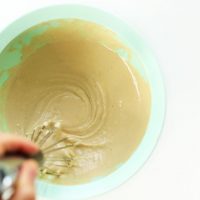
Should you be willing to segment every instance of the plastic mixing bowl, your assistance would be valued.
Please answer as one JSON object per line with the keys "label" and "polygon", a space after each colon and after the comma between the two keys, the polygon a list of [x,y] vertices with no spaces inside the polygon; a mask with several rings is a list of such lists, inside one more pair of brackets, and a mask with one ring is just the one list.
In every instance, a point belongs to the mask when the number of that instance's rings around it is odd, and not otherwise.
{"label": "plastic mixing bowl", "polygon": [[[134,55],[132,59],[133,64],[144,78],[149,82],[150,86],[152,99],[151,106],[151,114],[144,138],[136,150],[132,155],[129,160],[122,165],[115,171],[108,176],[102,177],[83,185],[70,186],[58,185],[45,182],[46,181],[37,180],[37,194],[39,198],[58,200],[78,200],[83,199],[106,192],[117,187],[137,172],[148,158],[157,142],[163,125],[165,110],[165,94],[162,77],[161,76],[158,65],[151,51],[139,36],[125,23],[112,15],[98,9],[90,7],[78,5],[60,5],[58,6],[48,7],[33,12],[19,19],[7,27],[0,35],[0,54],[7,44],[17,36],[29,28],[40,23],[50,20],[64,18],[64,19],[75,18],[86,20],[102,25],[110,29],[118,35],[119,40],[131,49]],[[4,64],[5,67],[12,67],[20,62],[20,52],[16,52],[13,54],[5,55],[6,60]],[[7,80],[8,76],[6,72],[0,74],[0,86]],[[6,122],[0,113],[0,119],[6,130]]]}

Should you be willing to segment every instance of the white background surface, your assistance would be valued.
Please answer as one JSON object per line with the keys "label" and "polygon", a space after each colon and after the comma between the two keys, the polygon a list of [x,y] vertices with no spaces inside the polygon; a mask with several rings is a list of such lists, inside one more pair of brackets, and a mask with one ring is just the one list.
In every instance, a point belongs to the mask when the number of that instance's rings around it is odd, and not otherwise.
{"label": "white background surface", "polygon": [[164,76],[167,92],[167,114],[164,129],[158,145],[150,159],[140,171],[132,178],[120,187],[106,194],[92,199],[95,200],[110,200],[112,199],[119,200],[199,200],[200,198],[200,1],[198,0],[100,0],[72,0],[74,1],[60,0],[0,0],[0,31],[11,22],[25,13],[43,6],[61,3],[82,3],[102,8],[115,14],[131,24],[136,31],[138,31],[152,48],[160,64]]}

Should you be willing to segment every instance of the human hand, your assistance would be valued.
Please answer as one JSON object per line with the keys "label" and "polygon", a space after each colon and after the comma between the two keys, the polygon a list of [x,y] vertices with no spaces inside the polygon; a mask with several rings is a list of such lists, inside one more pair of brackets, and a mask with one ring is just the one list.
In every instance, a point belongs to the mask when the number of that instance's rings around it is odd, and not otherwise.
{"label": "human hand", "polygon": [[[28,161],[25,161],[20,169],[17,180],[15,193],[12,198],[11,200],[35,200],[34,180],[37,174],[37,164],[35,161],[31,160],[26,160]],[[23,138],[11,135],[1,134],[0,135],[0,158],[6,153],[8,152],[19,151],[30,154],[38,153],[39,149],[36,145],[29,141]]]}

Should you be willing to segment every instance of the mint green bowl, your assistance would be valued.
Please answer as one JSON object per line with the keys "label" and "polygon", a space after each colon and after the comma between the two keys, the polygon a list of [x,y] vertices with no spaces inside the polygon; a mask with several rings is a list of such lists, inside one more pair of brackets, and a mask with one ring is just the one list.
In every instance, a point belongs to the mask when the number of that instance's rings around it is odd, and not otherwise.
{"label": "mint green bowl", "polygon": [[[132,60],[133,64],[141,74],[150,84],[152,99],[151,114],[147,130],[141,143],[130,159],[111,174],[107,176],[99,178],[86,184],[75,186],[69,186],[57,185],[38,180],[37,181],[37,194],[39,198],[42,198],[56,200],[77,200],[84,199],[101,194],[117,187],[137,172],[143,165],[150,155],[158,140],[163,124],[165,113],[165,92],[162,77],[157,63],[151,51],[143,41],[127,24],[112,15],[98,9],[80,5],[59,5],[41,9],[33,12],[19,19],[7,27],[0,35],[0,56],[2,51],[8,44],[12,40],[21,33],[31,27],[38,24],[52,19],[69,18],[77,18],[91,21],[106,27],[117,33],[119,39],[132,50],[134,56]],[[20,54],[3,56],[3,61],[0,58],[0,67],[3,62],[5,67],[12,67],[20,61]],[[0,73],[0,86],[10,77],[5,73]],[[6,124],[5,119],[2,119],[2,115],[0,113],[0,120]]]}

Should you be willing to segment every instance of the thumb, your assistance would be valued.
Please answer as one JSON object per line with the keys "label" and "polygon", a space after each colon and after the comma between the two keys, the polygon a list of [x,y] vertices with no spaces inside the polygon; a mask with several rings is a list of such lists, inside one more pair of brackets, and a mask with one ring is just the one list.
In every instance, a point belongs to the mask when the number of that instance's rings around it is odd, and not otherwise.
{"label": "thumb", "polygon": [[34,181],[37,175],[37,164],[35,161],[29,160],[30,161],[25,161],[23,164],[18,177],[19,177],[17,183],[16,188],[16,192],[12,200],[35,200],[35,192]]}

